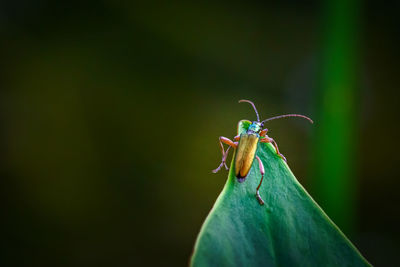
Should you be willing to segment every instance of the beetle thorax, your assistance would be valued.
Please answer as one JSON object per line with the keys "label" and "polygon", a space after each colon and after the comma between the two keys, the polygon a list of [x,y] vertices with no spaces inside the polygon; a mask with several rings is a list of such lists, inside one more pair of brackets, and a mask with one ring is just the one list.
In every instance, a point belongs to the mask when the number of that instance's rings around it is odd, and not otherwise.
{"label": "beetle thorax", "polygon": [[262,129],[262,124],[260,122],[256,121],[254,121],[249,127],[247,131],[249,133],[256,133],[258,134]]}

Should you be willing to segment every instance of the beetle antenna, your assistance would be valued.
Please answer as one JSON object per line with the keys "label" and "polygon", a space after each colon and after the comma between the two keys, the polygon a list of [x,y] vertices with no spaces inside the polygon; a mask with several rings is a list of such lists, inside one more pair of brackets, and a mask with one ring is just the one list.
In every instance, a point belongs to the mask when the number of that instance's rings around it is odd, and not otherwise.
{"label": "beetle antenna", "polygon": [[245,102],[250,103],[253,107],[257,116],[257,121],[260,122],[260,120],[258,112],[253,102],[248,100],[239,100],[239,103]]}
{"label": "beetle antenna", "polygon": [[299,117],[304,118],[311,122],[312,123],[313,123],[313,119],[312,121],[309,117],[303,115],[295,114],[285,114],[287,115],[282,115],[274,117],[272,117],[262,121],[261,123],[265,123],[264,122],[276,119],[278,119],[286,117]]}

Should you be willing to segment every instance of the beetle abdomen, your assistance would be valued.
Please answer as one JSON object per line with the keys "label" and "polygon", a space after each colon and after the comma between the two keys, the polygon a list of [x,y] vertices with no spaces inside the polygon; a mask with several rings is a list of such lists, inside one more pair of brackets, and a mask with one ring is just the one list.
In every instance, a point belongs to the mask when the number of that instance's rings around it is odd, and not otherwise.
{"label": "beetle abdomen", "polygon": [[235,174],[239,182],[243,182],[251,168],[255,155],[259,138],[258,135],[254,134],[243,133],[240,137],[240,141],[236,150],[235,163]]}

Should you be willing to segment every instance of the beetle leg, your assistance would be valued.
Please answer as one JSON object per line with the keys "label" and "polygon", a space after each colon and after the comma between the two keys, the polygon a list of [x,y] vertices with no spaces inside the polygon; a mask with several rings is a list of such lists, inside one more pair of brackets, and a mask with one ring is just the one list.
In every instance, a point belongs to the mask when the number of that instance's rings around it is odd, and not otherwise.
{"label": "beetle leg", "polygon": [[277,145],[274,139],[269,137],[263,137],[265,138],[261,138],[260,141],[262,143],[272,143],[275,148],[278,155],[286,162],[287,162],[287,161],[284,155],[280,153]]}
{"label": "beetle leg", "polygon": [[257,155],[256,158],[258,160],[260,172],[262,177],[261,178],[260,182],[256,190],[256,197],[260,205],[264,205],[264,202],[261,197],[259,193],[259,189],[262,183],[265,172],[265,170],[263,164],[261,160]]}
{"label": "beetle leg", "polygon": [[239,141],[240,139],[240,135],[238,135],[234,137],[234,141]]}
{"label": "beetle leg", "polygon": [[[222,159],[221,163],[217,168],[212,171],[213,173],[217,173],[224,165],[227,170],[229,169],[226,164],[226,160],[230,147],[232,147],[236,148],[238,143],[236,142],[234,142],[229,139],[225,137],[220,136],[219,139],[222,155]],[[224,150],[223,143],[227,144],[229,146],[226,151]]]}
{"label": "beetle leg", "polygon": [[265,137],[268,131],[268,129],[266,128],[264,129],[262,131],[261,130],[259,135],[262,137]]}

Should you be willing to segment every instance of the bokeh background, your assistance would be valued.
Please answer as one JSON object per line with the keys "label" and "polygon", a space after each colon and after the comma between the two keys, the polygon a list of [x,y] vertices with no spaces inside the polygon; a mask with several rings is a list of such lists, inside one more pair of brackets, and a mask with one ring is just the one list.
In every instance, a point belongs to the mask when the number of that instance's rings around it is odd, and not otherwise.
{"label": "bokeh background", "polygon": [[177,1],[138,3],[134,1],[1,1],[0,8],[1,57],[0,82],[0,162],[3,247],[0,266],[186,266],[195,240],[203,221],[225,183],[227,172],[210,173],[221,162],[217,136],[234,137],[239,119],[256,119],[250,105],[236,103],[241,98],[255,101],[262,118],[288,113],[300,113],[312,117],[316,122],[313,126],[303,120],[287,119],[268,123],[269,135],[277,141],[291,168],[299,180],[370,262],[378,266],[395,266],[400,246],[400,204],[398,166],[398,133],[399,37],[398,2],[350,0],[300,1],[203,1],[199,2]]}

